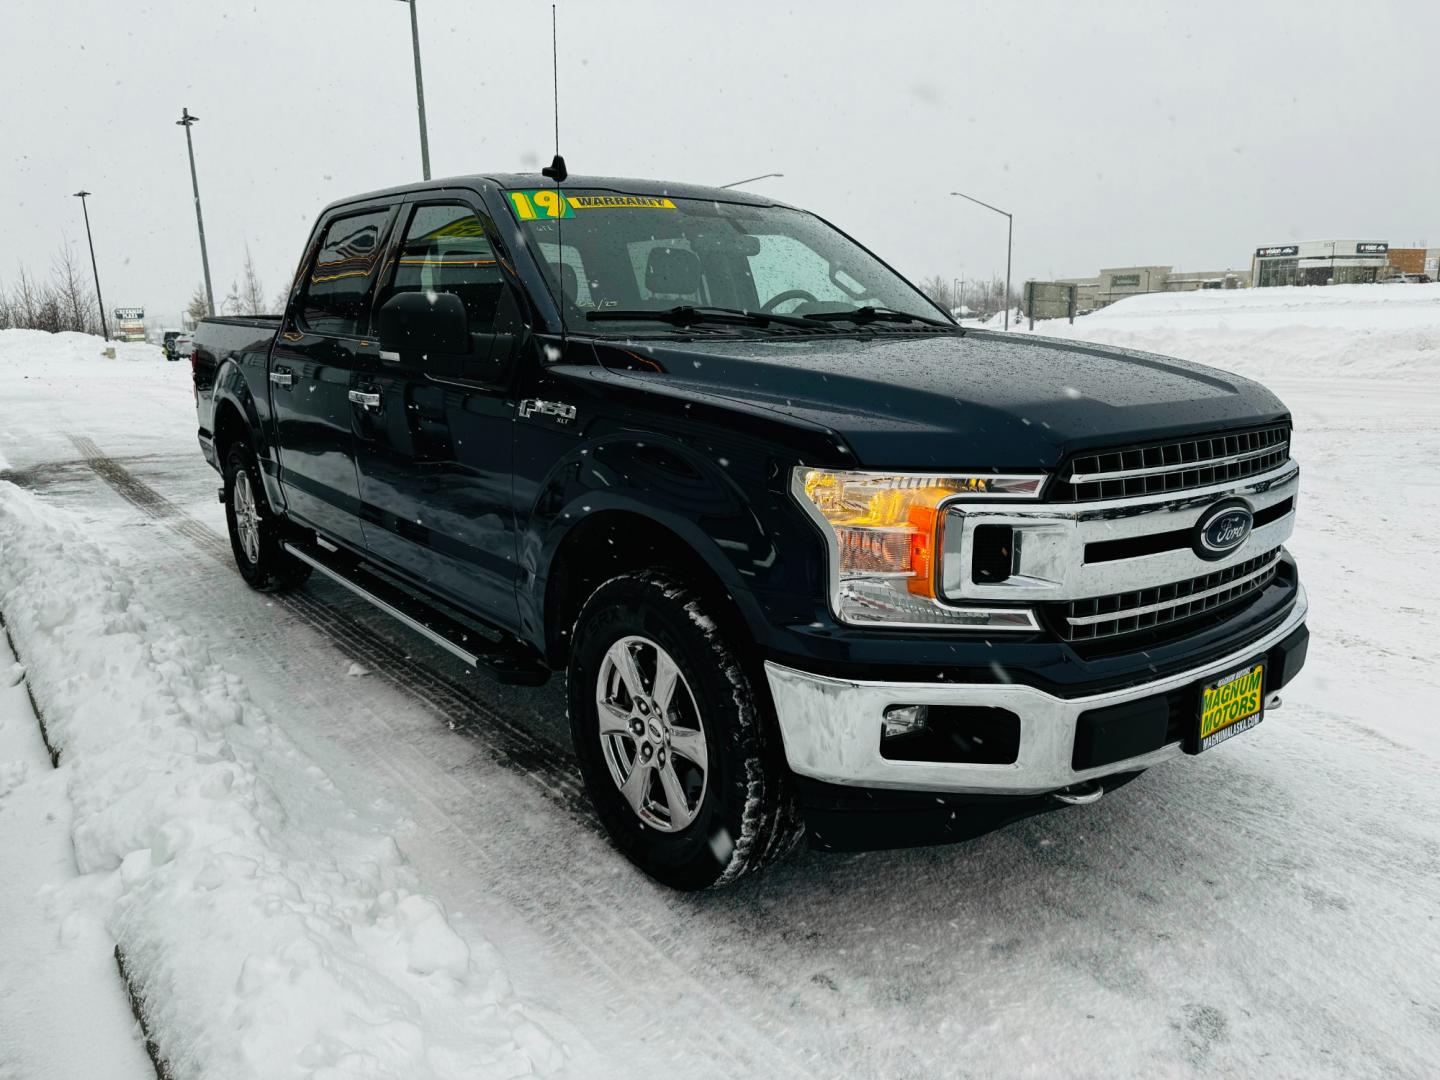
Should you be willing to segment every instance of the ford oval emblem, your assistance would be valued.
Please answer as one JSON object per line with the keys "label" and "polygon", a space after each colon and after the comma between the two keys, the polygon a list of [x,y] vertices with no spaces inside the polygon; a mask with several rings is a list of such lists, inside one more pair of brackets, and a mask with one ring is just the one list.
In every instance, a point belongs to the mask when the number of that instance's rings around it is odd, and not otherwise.
{"label": "ford oval emblem", "polygon": [[1249,507],[1237,501],[1225,503],[1213,507],[1201,517],[1195,528],[1193,548],[1200,557],[1209,560],[1220,559],[1239,548],[1249,536],[1253,527],[1253,516]]}

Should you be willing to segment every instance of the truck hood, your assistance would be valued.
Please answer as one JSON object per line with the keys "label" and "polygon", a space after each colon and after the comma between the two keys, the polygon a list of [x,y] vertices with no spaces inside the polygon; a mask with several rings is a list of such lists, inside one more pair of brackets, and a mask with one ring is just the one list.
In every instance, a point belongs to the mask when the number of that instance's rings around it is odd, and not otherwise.
{"label": "truck hood", "polygon": [[639,381],[661,380],[680,393],[741,401],[834,430],[849,446],[858,464],[871,468],[1054,467],[1070,452],[1272,422],[1288,415],[1282,403],[1261,385],[1222,371],[1153,354],[1049,338],[969,331],[962,335],[877,334],[870,337],[822,337],[675,342],[652,339],[595,343],[602,364],[630,369]]}

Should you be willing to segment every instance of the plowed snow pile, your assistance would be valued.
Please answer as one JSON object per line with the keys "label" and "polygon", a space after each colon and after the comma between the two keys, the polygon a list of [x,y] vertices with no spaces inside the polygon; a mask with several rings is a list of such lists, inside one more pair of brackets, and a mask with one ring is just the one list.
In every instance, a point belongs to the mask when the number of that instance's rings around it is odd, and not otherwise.
{"label": "plowed snow pile", "polygon": [[251,700],[239,680],[217,667],[201,649],[149,615],[129,577],[84,535],[76,521],[9,483],[0,482],[0,604],[61,762],[74,812],[72,834],[80,878],[65,887],[71,903],[101,909],[175,1077],[500,1077],[548,1075],[564,1070],[568,1054],[511,990],[501,958],[487,941],[462,938],[401,856],[393,839],[367,823]]}
{"label": "plowed snow pile", "polygon": [[1254,378],[1332,376],[1374,379],[1384,376],[1440,373],[1440,283],[1435,283],[1195,291],[1190,293],[1157,293],[1129,298],[1078,319],[1072,327],[1062,319],[1036,322],[1035,333],[1099,342],[1166,354],[1217,366]]}

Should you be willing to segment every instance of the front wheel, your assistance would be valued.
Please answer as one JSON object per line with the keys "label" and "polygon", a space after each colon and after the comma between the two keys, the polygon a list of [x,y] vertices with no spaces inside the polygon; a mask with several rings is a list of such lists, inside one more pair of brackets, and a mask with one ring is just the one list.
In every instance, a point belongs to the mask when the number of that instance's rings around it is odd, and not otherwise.
{"label": "front wheel", "polygon": [[572,736],[590,797],[613,840],[634,863],[657,880],[678,889],[693,890],[729,882],[778,858],[799,838],[801,830],[775,728],[761,711],[764,707],[719,620],[696,593],[668,574],[623,574],[602,585],[584,605],[574,629],[567,690]]}
{"label": "front wheel", "polygon": [[243,442],[237,441],[230,446],[225,459],[226,499],[225,503],[228,530],[237,567],[248,584],[262,592],[282,591],[299,585],[309,577],[311,567],[283,550],[280,521],[270,509],[261,480],[257,461],[252,451]]}

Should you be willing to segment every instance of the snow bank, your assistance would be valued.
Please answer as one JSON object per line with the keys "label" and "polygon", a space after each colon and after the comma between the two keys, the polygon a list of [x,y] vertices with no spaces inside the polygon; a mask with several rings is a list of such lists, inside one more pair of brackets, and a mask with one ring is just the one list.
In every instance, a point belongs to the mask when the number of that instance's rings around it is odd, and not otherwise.
{"label": "snow bank", "polygon": [[100,358],[105,348],[115,348],[117,361],[164,362],[164,355],[160,347],[147,343],[108,341],[94,335],[72,332],[51,333],[44,331],[20,329],[0,329],[0,365],[10,360],[32,360],[38,355],[50,359],[81,359]]}
{"label": "snow bank", "polygon": [[71,808],[62,776],[53,769],[24,685],[24,668],[13,660],[4,634],[0,631],[0,849],[4,873],[0,873],[0,1076],[8,1079],[102,1077],[108,1080],[155,1080],[124,990],[117,977],[112,941],[96,913],[77,911],[70,896],[61,903],[56,889],[77,878],[71,839]]}
{"label": "snow bank", "polygon": [[[1073,326],[1062,319],[1037,322],[1034,333],[1108,344],[1183,357],[1259,379],[1294,377],[1372,377],[1384,375],[1430,376],[1440,372],[1440,283],[1216,290],[1150,294],[1128,298],[1076,320]],[[1025,333],[1029,323],[1011,327]]]}
{"label": "snow bank", "polygon": [[1323,326],[1393,330],[1412,326],[1433,327],[1440,321],[1440,283],[1422,284],[1346,285],[1320,287],[1274,287],[1225,290],[1200,290],[1184,293],[1154,293],[1127,298],[1085,317],[1085,321],[1101,325],[1153,326],[1183,321],[1186,325],[1266,329],[1281,326]]}
{"label": "snow bank", "polygon": [[334,786],[250,700],[243,684],[210,661],[205,651],[150,616],[127,575],[67,516],[11,484],[0,482],[0,604],[55,744],[74,813],[72,835],[80,879],[62,889],[76,906],[101,904],[108,930],[123,950],[153,1035],[177,1078],[198,1076],[273,1080],[278,1077],[459,1078],[551,1075],[564,1070],[568,1053],[534,1020],[535,1010],[513,994],[499,953],[487,941],[463,938],[407,865],[394,840],[345,802]]}

